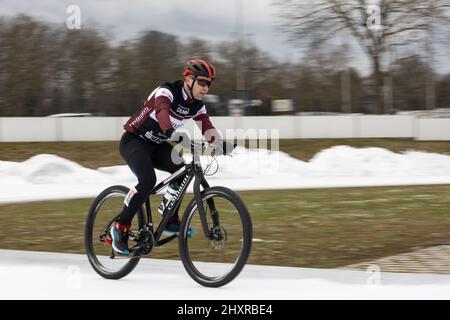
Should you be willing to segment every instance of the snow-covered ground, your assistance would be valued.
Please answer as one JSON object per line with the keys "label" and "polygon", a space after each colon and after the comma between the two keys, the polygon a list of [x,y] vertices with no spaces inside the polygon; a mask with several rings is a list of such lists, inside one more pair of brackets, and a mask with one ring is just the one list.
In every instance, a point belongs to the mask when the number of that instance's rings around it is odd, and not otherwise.
{"label": "snow-covered ground", "polygon": [[315,269],[247,265],[239,276],[226,286],[219,288],[210,288],[202,287],[191,279],[184,269],[181,261],[173,260],[141,259],[135,270],[126,277],[116,281],[103,279],[93,271],[85,255],[0,250],[0,299],[125,299],[176,300],[242,300],[272,300],[327,299],[450,299],[450,275],[376,273],[361,271]]}
{"label": "snow-covered ground", "polygon": [[[0,299],[133,299],[137,297],[147,299],[252,299],[450,299],[450,275],[400,274],[357,271],[274,267],[248,265],[238,278],[224,288],[212,289],[202,287],[189,278],[180,261],[142,259],[136,269],[127,277],[118,281],[105,280],[96,274],[90,266],[85,255],[77,255],[0,250]],[[309,163],[297,160],[282,152],[248,150],[240,148],[235,151],[233,157],[221,157],[217,160],[220,166],[217,174],[207,178],[211,185],[223,185],[236,190],[257,189],[304,188],[425,184],[450,184],[450,156],[412,151],[398,154],[379,148],[368,148],[358,149],[345,146],[338,146],[319,152]],[[0,161],[0,203],[87,197],[94,197],[109,185],[118,184],[134,186],[136,179],[126,165],[91,170],[57,156],[42,154],[19,163]],[[167,176],[165,172],[157,172],[159,180]],[[117,292],[134,294],[122,294],[118,297]],[[209,160],[203,158],[204,165]]]}
{"label": "snow-covered ground", "polygon": [[[450,184],[450,156],[446,155],[411,151],[401,154],[396,153],[380,148],[354,148],[346,146],[337,146],[319,152],[308,163],[291,157],[287,153],[264,150],[250,150],[239,148],[235,150],[232,157],[218,157],[219,170],[216,174],[206,178],[211,185],[221,185],[237,190],[277,189],[290,188],[309,188],[429,184]],[[121,184],[131,187],[136,184],[136,179],[127,166],[102,167],[95,170],[85,168],[74,162],[50,154],[40,154],[20,163],[14,162],[0,161],[0,203],[87,197],[94,197],[110,185]],[[157,171],[158,181],[169,175],[165,172]],[[213,163],[211,170],[213,173],[217,168],[217,164]],[[208,158],[203,156],[202,163],[206,166]],[[188,155],[185,161],[189,161]]]}

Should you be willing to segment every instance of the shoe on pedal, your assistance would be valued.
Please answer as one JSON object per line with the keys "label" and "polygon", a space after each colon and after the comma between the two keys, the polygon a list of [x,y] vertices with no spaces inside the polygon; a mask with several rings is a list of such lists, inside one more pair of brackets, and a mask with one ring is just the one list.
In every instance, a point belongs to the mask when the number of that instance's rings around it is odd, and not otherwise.
{"label": "shoe on pedal", "polygon": [[[180,221],[178,217],[172,217],[169,221],[164,230],[162,235],[166,237],[172,236],[176,234],[177,236],[179,233],[180,225]],[[194,230],[193,228],[189,228],[187,236],[191,238],[194,234]]]}
{"label": "shoe on pedal", "polygon": [[113,250],[121,254],[125,255],[129,255],[128,242],[128,237],[131,226],[132,225],[126,224],[121,224],[117,222],[114,222],[110,229],[110,232],[112,240],[112,246]]}

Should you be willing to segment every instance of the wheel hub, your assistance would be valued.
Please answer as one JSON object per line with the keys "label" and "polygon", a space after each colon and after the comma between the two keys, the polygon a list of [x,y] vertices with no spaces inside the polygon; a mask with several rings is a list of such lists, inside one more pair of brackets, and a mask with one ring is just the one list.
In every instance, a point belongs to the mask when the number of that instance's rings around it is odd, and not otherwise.
{"label": "wheel hub", "polygon": [[223,249],[227,240],[227,233],[225,229],[221,226],[217,226],[212,229],[211,240],[212,247],[215,249]]}

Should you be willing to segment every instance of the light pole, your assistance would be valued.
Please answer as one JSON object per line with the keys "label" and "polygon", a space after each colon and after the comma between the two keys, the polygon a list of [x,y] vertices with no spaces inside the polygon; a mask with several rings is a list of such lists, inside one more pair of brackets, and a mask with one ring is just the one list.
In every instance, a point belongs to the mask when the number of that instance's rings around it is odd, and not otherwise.
{"label": "light pole", "polygon": [[435,5],[434,7],[434,1],[430,1],[430,7],[431,11],[427,19],[428,28],[427,28],[425,36],[425,49],[427,58],[428,66],[426,73],[426,110],[432,110],[436,108],[436,102],[433,68],[434,64],[433,34],[433,22],[432,18],[434,14]]}
{"label": "light pole", "polygon": [[244,17],[243,12],[243,0],[235,0],[236,16],[236,32],[237,42],[236,77],[236,93],[237,91],[236,98],[239,99],[243,99],[243,93],[245,89],[245,75],[243,71],[242,63],[241,59],[244,41],[243,38],[243,21]]}

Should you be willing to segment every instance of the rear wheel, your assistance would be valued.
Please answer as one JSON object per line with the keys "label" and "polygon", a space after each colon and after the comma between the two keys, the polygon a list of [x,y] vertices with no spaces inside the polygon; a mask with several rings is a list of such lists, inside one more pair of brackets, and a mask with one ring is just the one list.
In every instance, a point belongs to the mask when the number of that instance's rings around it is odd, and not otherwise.
{"label": "rear wheel", "polygon": [[[89,261],[96,272],[103,277],[109,279],[119,279],[129,274],[135,268],[139,261],[139,256],[134,256],[131,254],[127,256],[120,255],[115,252],[112,256],[111,238],[109,233],[109,229],[115,218],[123,208],[124,200],[130,189],[124,186],[112,186],[100,193],[94,201],[89,211],[85,227],[85,246]],[[142,208],[137,211],[137,219],[133,219],[133,222],[130,233],[132,239],[144,225],[143,216]],[[129,240],[130,249],[135,243]]]}
{"label": "rear wheel", "polygon": [[[204,234],[199,212],[195,198],[188,206],[182,220],[180,228],[179,241],[180,255],[187,272],[194,280],[204,286],[211,287],[220,287],[232,281],[242,270],[245,265],[250,254],[252,241],[252,224],[248,210],[238,195],[231,190],[223,187],[206,188],[202,193],[202,205],[205,211],[208,227],[208,235]],[[195,234],[188,238],[189,228],[194,229]]]}

